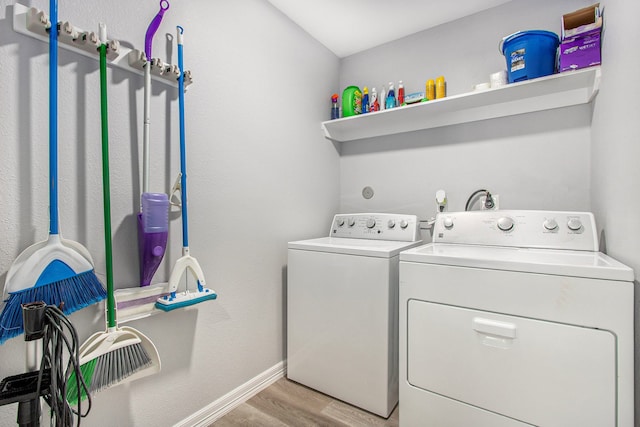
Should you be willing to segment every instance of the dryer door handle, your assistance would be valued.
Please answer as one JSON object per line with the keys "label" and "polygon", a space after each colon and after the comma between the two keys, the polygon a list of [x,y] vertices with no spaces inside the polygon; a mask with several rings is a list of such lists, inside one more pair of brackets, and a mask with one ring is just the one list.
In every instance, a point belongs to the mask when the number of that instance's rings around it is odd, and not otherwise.
{"label": "dryer door handle", "polygon": [[483,334],[501,337],[511,339],[516,339],[516,328],[517,330],[516,324],[477,317],[474,317],[472,322],[473,328],[476,331]]}

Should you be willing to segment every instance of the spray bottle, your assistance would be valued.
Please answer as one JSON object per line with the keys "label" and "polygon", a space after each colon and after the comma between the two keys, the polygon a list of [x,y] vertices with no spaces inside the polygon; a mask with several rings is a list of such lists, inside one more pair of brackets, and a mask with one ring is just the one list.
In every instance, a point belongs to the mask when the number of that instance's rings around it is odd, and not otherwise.
{"label": "spray bottle", "polygon": [[372,112],[379,111],[380,107],[378,99],[377,92],[375,87],[372,88],[372,93],[370,101],[370,111]]}
{"label": "spray bottle", "polygon": [[390,109],[395,107],[396,105],[395,93],[394,86],[393,82],[389,82],[389,87],[386,99],[386,109]]}
{"label": "spray bottle", "polygon": [[400,106],[404,104],[405,92],[402,80],[399,81],[398,94],[397,105]]}
{"label": "spray bottle", "polygon": [[334,93],[331,98],[332,102],[331,113],[331,120],[340,118],[339,117],[339,116],[338,95]]}

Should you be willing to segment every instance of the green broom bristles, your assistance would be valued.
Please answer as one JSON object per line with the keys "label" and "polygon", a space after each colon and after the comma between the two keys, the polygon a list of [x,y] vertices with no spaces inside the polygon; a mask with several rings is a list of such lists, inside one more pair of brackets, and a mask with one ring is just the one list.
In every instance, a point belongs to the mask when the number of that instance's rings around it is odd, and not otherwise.
{"label": "green broom bristles", "polygon": [[[152,365],[152,361],[141,343],[126,346],[106,353],[81,365],[81,369],[82,375],[91,395],[114,385],[148,366]],[[79,398],[84,401],[87,397],[84,388],[79,394],[75,374],[72,374],[67,383],[67,401],[73,405],[77,404]]]}

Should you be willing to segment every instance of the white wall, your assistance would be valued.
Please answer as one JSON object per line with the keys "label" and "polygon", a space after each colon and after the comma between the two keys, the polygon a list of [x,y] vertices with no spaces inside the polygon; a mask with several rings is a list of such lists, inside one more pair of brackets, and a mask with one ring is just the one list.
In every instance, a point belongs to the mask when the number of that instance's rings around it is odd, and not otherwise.
{"label": "white wall", "polygon": [[[395,136],[343,143],[341,162],[341,211],[399,211],[416,214],[423,218],[432,216],[435,208],[434,195],[439,188],[447,191],[450,210],[463,210],[468,197],[477,189],[485,188],[500,196],[500,207],[516,209],[563,209],[588,210],[590,206],[590,108],[583,106],[564,110],[561,115],[552,111],[416,132]],[[515,0],[501,6],[422,32],[346,58],[342,61],[340,79],[341,88],[351,84],[379,88],[391,81],[404,80],[406,93],[424,91],[425,80],[445,75],[449,95],[469,92],[475,84],[487,81],[489,74],[505,68],[505,59],[497,50],[501,38],[518,30],[543,29],[559,32],[561,14],[589,4],[588,0],[530,2]],[[361,195],[362,187],[370,185],[376,193],[372,199],[366,201]]]}
{"label": "white wall", "polygon": [[[154,55],[176,62],[177,49],[168,42],[166,34],[175,34],[176,24],[185,27],[185,67],[193,71],[194,81],[186,95],[191,253],[201,262],[209,285],[219,293],[218,300],[130,324],[156,343],[164,365],[161,374],[99,393],[85,426],[156,426],[176,423],[284,359],[284,306],[287,241],[321,235],[337,209],[339,197],[339,162],[336,147],[322,138],[318,123],[329,118],[329,96],[338,86],[338,59],[264,0],[235,1],[203,1],[173,2],[154,40]],[[12,1],[0,0],[0,143],[3,165],[0,170],[0,284],[14,259],[31,243],[45,239],[48,231],[47,156],[48,45],[12,31]],[[87,246],[94,258],[98,274],[104,277],[98,62],[60,49],[60,208],[62,234]],[[136,285],[138,270],[134,217],[140,194],[142,119],[142,76],[109,69],[109,104],[115,280],[116,288]],[[147,26],[158,10],[158,2],[90,2],[61,0],[58,17],[86,29],[95,29],[100,20],[107,24],[110,36],[142,49]],[[152,154],[151,191],[169,191],[179,170],[177,90],[154,83],[151,118]],[[24,342],[16,337],[0,347],[0,378],[24,371]],[[164,282],[181,250],[180,217],[172,214],[169,252],[155,279]],[[72,315],[82,340],[105,326],[99,306]],[[14,424],[16,405],[0,408],[0,425]],[[26,5],[48,10],[48,0],[33,0]]]}
{"label": "white wall", "polygon": [[640,56],[629,54],[629,41],[637,39],[637,17],[640,12],[640,4],[632,0],[606,2],[606,29],[603,39],[603,58],[601,90],[595,105],[592,138],[592,208],[596,216],[601,233],[601,246],[608,254],[632,267],[636,273],[636,370],[636,426],[640,421],[640,315],[640,288],[637,281],[640,276],[640,224],[637,213],[640,209],[640,194],[638,190],[640,171],[638,164],[640,157],[640,100],[637,95],[640,91],[640,84],[637,71],[640,67]]}

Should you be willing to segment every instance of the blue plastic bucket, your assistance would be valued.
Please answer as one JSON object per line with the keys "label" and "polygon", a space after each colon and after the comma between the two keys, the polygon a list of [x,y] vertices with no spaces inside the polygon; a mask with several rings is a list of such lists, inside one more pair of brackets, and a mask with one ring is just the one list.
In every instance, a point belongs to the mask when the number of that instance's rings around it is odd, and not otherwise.
{"label": "blue plastic bucket", "polygon": [[512,83],[553,74],[556,69],[556,65],[557,49],[559,45],[559,39],[558,35],[552,32],[540,30],[534,30],[514,33],[503,40],[501,50],[506,59],[507,72],[509,83]]}

